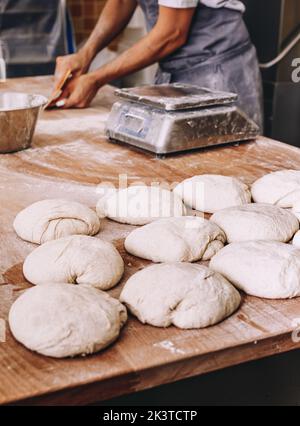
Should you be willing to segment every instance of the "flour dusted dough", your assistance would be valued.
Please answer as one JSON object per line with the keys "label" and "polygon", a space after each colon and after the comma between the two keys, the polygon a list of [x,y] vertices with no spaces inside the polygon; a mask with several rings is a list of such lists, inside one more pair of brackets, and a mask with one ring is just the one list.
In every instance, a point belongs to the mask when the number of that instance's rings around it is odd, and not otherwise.
{"label": "flour dusted dough", "polygon": [[300,296],[300,250],[291,245],[277,242],[263,241],[233,243],[218,252],[213,258],[210,263],[210,268],[218,272],[224,276],[238,288],[250,295],[263,298],[272,299],[286,299]]}
{"label": "flour dusted dough", "polygon": [[300,198],[299,196],[299,200],[295,201],[293,205],[292,212],[297,218],[300,222]]}
{"label": "flour dusted dough", "polygon": [[251,202],[251,194],[248,186],[236,178],[218,175],[199,175],[186,180],[174,188],[174,193],[180,196],[186,205],[196,210],[209,213],[213,213],[219,210],[229,207],[246,204]]}
{"label": "flour dusted dough", "polygon": [[154,265],[140,271],[131,277],[126,284],[121,294],[120,301],[125,303],[129,309],[141,322],[160,327],[167,327],[173,324],[181,329],[203,328],[213,325],[223,320],[237,310],[241,302],[240,294],[225,278],[204,266],[187,263],[165,263],[158,265]]}
{"label": "flour dusted dough", "polygon": [[118,283],[122,276],[124,271],[124,263],[116,248],[110,243],[95,238],[84,236],[73,236],[46,243],[33,251],[26,259],[23,268],[24,275],[29,282],[36,285],[51,282],[77,284],[87,284],[98,288],[104,290],[110,289]]}
{"label": "flour dusted dough", "polygon": [[162,219],[135,230],[125,239],[125,247],[128,252],[136,256],[156,262],[192,262],[200,260],[210,260],[213,255],[224,246],[226,239],[224,232],[215,224],[202,218],[196,217],[182,217],[174,218]]}
{"label": "flour dusted dough", "polygon": [[252,187],[252,196],[255,202],[262,203],[267,203],[277,205],[284,208],[289,208],[293,207],[295,202],[300,201],[300,171],[296,170],[284,170],[268,174],[257,180]]}
{"label": "flour dusted dough", "polygon": [[56,199],[50,199],[38,202],[31,205],[18,214],[14,222],[14,228],[19,237],[26,241],[38,244],[42,244],[48,241],[57,239],[71,235],[94,235],[98,233],[100,229],[100,222],[97,214],[86,206],[79,203],[66,200]]}
{"label": "flour dusted dough", "polygon": [[293,239],[293,245],[299,248],[300,248],[300,231],[298,231],[295,235]]}
{"label": "flour dusted dough", "polygon": [[186,209],[181,199],[170,191],[159,187],[139,186],[133,186],[112,193],[100,199],[97,206],[97,212],[100,217],[107,217],[117,222],[135,225],[143,225],[164,217],[177,217],[186,215]]}
{"label": "flour dusted dough", "polygon": [[236,242],[260,240],[270,240],[282,242],[287,242],[291,240],[294,235],[299,229],[299,222],[295,215],[289,211],[269,204],[249,204],[247,205],[229,208],[215,213],[210,219],[224,230],[229,243]]}
{"label": "flour dusted dough", "polygon": [[32,288],[24,292],[15,302],[12,306],[9,315],[9,323],[12,333],[16,339],[26,347],[43,355],[58,358],[90,354],[101,350],[116,340],[119,335],[121,327],[125,324],[127,317],[126,309],[118,300],[114,299],[107,294],[89,286],[71,286],[55,283]]}

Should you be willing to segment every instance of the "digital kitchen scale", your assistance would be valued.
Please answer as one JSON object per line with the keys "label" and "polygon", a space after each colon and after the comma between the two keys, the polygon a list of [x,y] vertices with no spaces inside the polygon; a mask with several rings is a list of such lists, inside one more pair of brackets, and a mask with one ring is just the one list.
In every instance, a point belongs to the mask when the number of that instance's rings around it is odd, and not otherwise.
{"label": "digital kitchen scale", "polygon": [[259,127],[243,113],[235,104],[237,98],[237,94],[214,91],[189,85],[177,84],[147,86],[125,89],[116,89],[115,94],[121,99],[113,105],[108,121],[106,131],[109,138],[114,141],[119,141],[161,155],[195,149],[253,139],[259,134]]}

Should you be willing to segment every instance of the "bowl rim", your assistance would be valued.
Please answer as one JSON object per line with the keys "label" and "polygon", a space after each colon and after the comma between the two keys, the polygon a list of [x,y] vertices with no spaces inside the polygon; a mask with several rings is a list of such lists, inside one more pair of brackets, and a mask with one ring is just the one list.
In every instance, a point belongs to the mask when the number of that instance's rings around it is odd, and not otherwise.
{"label": "bowl rim", "polygon": [[0,112],[10,112],[22,110],[28,110],[32,109],[41,108],[47,104],[48,100],[44,95],[39,94],[35,93],[31,93],[8,91],[0,91],[0,96],[5,94],[8,95],[22,95],[40,98],[41,102],[36,105],[32,106],[27,105],[27,106],[14,107],[10,108],[1,108],[1,105],[0,108]]}

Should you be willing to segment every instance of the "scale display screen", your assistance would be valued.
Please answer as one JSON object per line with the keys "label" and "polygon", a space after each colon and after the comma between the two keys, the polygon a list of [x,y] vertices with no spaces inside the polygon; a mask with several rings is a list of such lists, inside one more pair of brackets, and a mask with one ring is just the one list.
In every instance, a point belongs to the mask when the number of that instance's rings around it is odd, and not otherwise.
{"label": "scale display screen", "polygon": [[142,114],[140,109],[136,108],[131,108],[131,109],[127,106],[125,111],[120,115],[119,131],[125,134],[143,139],[145,138],[149,130],[150,122],[150,118],[147,114],[145,115]]}
{"label": "scale display screen", "polygon": [[129,127],[132,131],[137,132],[139,132],[143,130],[144,124],[144,119],[138,116],[126,115],[125,118],[123,125],[126,127]]}

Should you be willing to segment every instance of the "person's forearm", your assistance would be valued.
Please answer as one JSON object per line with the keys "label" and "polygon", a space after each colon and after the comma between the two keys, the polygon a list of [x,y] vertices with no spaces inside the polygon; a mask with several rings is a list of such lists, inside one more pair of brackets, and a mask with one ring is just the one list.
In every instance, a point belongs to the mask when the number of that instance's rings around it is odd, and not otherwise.
{"label": "person's forearm", "polygon": [[122,32],[129,22],[137,6],[137,0],[108,0],[103,10],[95,28],[87,41],[80,51],[86,58],[87,61],[91,62],[98,52],[109,45],[110,42]]}
{"label": "person's forearm", "polygon": [[116,59],[97,70],[92,73],[96,80],[99,87],[116,79],[121,78],[155,63],[169,55],[185,43],[185,38],[182,38],[182,35],[177,33],[175,28],[173,33],[166,36],[163,36],[155,31],[151,32],[132,47],[122,54]]}
{"label": "person's forearm", "polygon": [[[149,34],[113,61],[105,65],[96,71],[85,74],[84,72],[76,78],[71,79],[65,91],[62,95],[63,108],[83,108],[88,107],[101,86],[113,80],[124,76],[141,69],[162,59],[169,55],[187,42],[192,21],[196,8],[186,8],[182,9],[160,6],[159,9],[159,16],[156,24]],[[101,34],[96,32],[90,39],[88,44],[94,51],[100,48],[108,42],[112,37],[108,30],[111,26],[107,25],[102,33],[100,24],[99,30]],[[110,6],[114,4],[126,4],[116,0],[109,0]],[[127,6],[131,2],[133,12],[136,0],[126,0]],[[123,24],[119,21],[119,30],[125,22],[124,18]],[[105,10],[107,14],[109,15],[109,10]]]}

